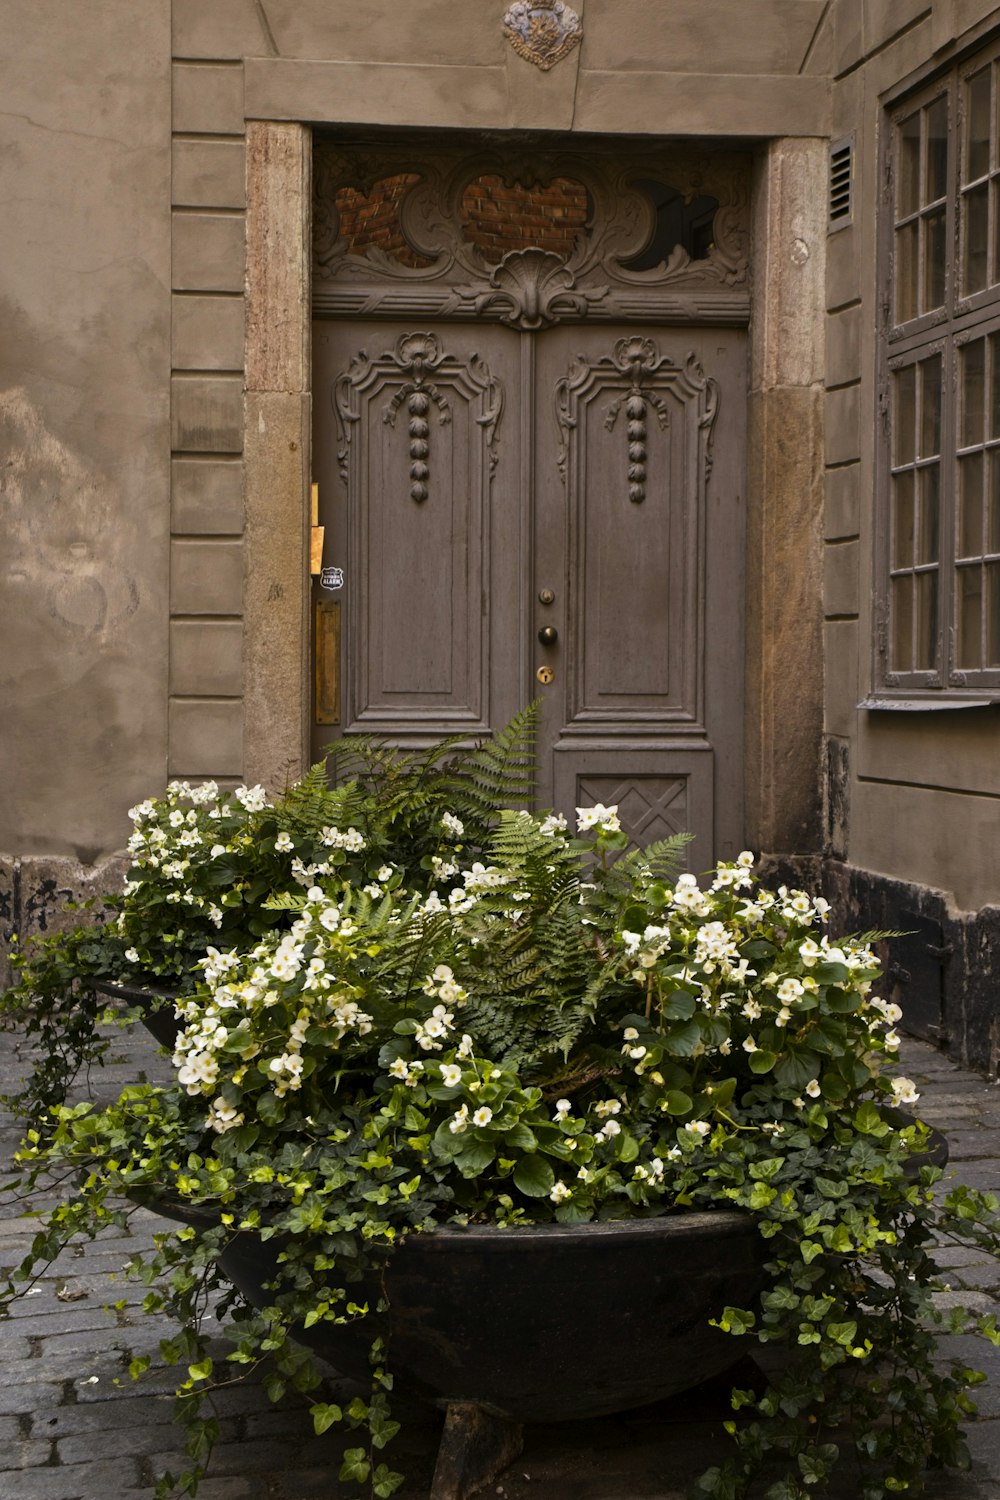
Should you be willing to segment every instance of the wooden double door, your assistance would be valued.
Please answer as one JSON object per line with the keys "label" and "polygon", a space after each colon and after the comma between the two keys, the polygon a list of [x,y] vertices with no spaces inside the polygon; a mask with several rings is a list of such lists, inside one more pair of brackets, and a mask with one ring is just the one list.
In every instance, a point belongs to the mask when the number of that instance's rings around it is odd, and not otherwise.
{"label": "wooden double door", "polygon": [[528,330],[478,319],[317,318],[314,324],[314,469],[325,533],[324,574],[315,587],[322,650],[335,659],[318,664],[315,753],[332,738],[361,732],[416,746],[456,732],[474,739],[499,726],[535,697],[541,701],[537,805],[565,812],[596,802],[618,805],[623,823],[639,843],[684,830],[693,831],[692,868],[735,853],[742,843],[745,334],[741,328],[572,322]]}

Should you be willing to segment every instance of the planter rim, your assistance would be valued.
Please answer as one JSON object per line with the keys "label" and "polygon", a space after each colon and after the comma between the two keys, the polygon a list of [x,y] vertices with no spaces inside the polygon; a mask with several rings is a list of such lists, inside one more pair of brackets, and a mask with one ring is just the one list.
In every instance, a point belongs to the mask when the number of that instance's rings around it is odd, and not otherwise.
{"label": "planter rim", "polygon": [[[721,1208],[689,1211],[683,1209],[653,1217],[609,1220],[594,1220],[576,1224],[546,1222],[508,1226],[493,1224],[441,1224],[425,1230],[412,1229],[400,1242],[400,1246],[417,1239],[431,1252],[453,1253],[456,1249],[481,1250],[495,1245],[527,1252],[540,1238],[560,1241],[567,1245],[602,1238],[623,1242],[660,1238],[698,1237],[711,1228],[714,1239],[744,1238],[756,1223],[756,1217],[747,1210]],[[199,1228],[213,1228],[220,1222],[218,1214],[206,1205],[183,1203],[151,1191],[139,1191],[131,1196],[146,1209]]]}

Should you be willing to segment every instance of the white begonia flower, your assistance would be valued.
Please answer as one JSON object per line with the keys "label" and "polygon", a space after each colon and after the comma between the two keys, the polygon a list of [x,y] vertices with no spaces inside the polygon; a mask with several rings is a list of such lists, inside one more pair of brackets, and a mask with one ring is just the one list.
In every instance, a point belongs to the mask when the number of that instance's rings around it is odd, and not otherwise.
{"label": "white begonia flower", "polygon": [[593,1106],[593,1112],[600,1117],[612,1116],[620,1113],[622,1106],[620,1100],[613,1098],[604,1101],[600,1101]]}
{"label": "white begonia flower", "polygon": [[564,1098],[556,1101],[555,1110],[553,1117],[553,1122],[560,1123],[570,1114],[572,1107],[570,1100]]}
{"label": "white begonia flower", "polygon": [[749,1020],[755,1020],[759,1018],[762,1012],[759,1003],[752,998],[747,1000],[741,1009],[742,1015]]}
{"label": "white begonia flower", "polygon": [[539,830],[543,835],[550,836],[563,832],[567,826],[567,820],[563,815],[554,813],[546,816],[539,825]]}
{"label": "white begonia flower", "polygon": [[662,1180],[664,1173],[664,1165],[663,1160],[659,1157],[653,1157],[649,1166],[649,1175],[654,1181],[658,1181]]}
{"label": "white begonia flower", "polygon": [[912,1080],[901,1076],[892,1079],[893,1102],[897,1104],[909,1104],[917,1102],[920,1096]]}
{"label": "white begonia flower", "polygon": [[244,786],[237,787],[232,795],[240,802],[244,809],[251,812],[263,810],[267,805],[267,797],[264,788],[259,784],[251,788]]}
{"label": "white begonia flower", "polygon": [[493,1112],[489,1107],[483,1106],[476,1110],[472,1117],[472,1124],[480,1128],[488,1126],[493,1117]]}
{"label": "white begonia flower", "polygon": [[460,1067],[455,1064],[440,1064],[440,1072],[442,1083],[447,1087],[455,1087],[461,1083],[462,1075],[462,1071]]}
{"label": "white begonia flower", "polygon": [[473,1055],[474,1045],[472,1036],[468,1034],[463,1034],[459,1045],[456,1051],[456,1056],[463,1059],[469,1058]]}
{"label": "white begonia flower", "polygon": [[821,946],[810,938],[803,941],[798,950],[801,961],[805,967],[810,968],[820,961],[823,956]]}
{"label": "white begonia flower", "polygon": [[893,1029],[885,1034],[883,1041],[885,1048],[890,1051],[894,1051],[898,1050],[901,1044],[901,1039],[898,1034]]}
{"label": "white begonia flower", "polygon": [[629,1026],[624,1029],[623,1034],[624,1041],[631,1042],[638,1040],[639,1032],[635,1027]]}
{"label": "white begonia flower", "polygon": [[170,826],[176,828],[182,826],[185,822],[185,815],[180,809],[176,809],[170,812],[168,819]]}
{"label": "white begonia flower", "polygon": [[464,833],[464,824],[461,819],[451,813],[445,812],[441,818],[441,826],[445,833],[456,839],[461,837]]}
{"label": "white begonia flower", "polygon": [[131,963],[136,963],[140,962],[140,957],[136,947],[130,947],[125,950],[124,957]]}
{"label": "white begonia flower", "polygon": [[406,1059],[397,1056],[388,1067],[388,1071],[391,1076],[398,1079],[405,1080],[409,1075],[409,1069]]}
{"label": "white begonia flower", "polygon": [[468,1128],[469,1120],[469,1111],[467,1103],[463,1103],[459,1110],[455,1113],[452,1119],[449,1123],[449,1128],[450,1132],[456,1134],[465,1132]]}
{"label": "white begonia flower", "polygon": [[599,832],[611,833],[620,831],[621,826],[618,816],[618,805],[605,806],[599,803],[589,808],[577,808],[577,828],[580,833],[595,829]]}
{"label": "white begonia flower", "polygon": [[752,1037],[748,1036],[742,1043],[742,1048],[746,1053],[751,1054],[759,1050],[756,1042]]}
{"label": "white begonia flower", "polygon": [[214,1132],[222,1134],[243,1124],[245,1120],[244,1114],[228,1103],[223,1096],[218,1096],[212,1103],[207,1123]]}
{"label": "white begonia flower", "polygon": [[282,830],[277,836],[275,840],[275,848],[276,852],[289,852],[294,848],[294,844],[289,834]]}
{"label": "white begonia flower", "polygon": [[557,1205],[568,1200],[572,1195],[572,1189],[559,1179],[554,1184],[549,1194],[550,1200]]}
{"label": "white begonia flower", "polygon": [[803,983],[790,975],[784,979],[778,987],[776,993],[779,1000],[784,1004],[789,1004],[799,999],[805,992]]}
{"label": "white begonia flower", "polygon": [[809,1097],[814,1098],[820,1097],[822,1092],[820,1084],[818,1080],[814,1078],[808,1082],[805,1088],[805,1092]]}
{"label": "white begonia flower", "polygon": [[710,1133],[711,1127],[709,1122],[703,1120],[689,1121],[683,1127],[684,1131],[695,1138],[702,1138]]}
{"label": "white begonia flower", "polygon": [[774,1019],[775,1025],[782,1028],[786,1026],[791,1019],[791,1012],[785,1007],[781,1007],[776,1014]]}
{"label": "white begonia flower", "polygon": [[618,1121],[612,1118],[607,1120],[600,1130],[595,1133],[595,1139],[602,1140],[609,1140],[621,1134],[621,1126]]}

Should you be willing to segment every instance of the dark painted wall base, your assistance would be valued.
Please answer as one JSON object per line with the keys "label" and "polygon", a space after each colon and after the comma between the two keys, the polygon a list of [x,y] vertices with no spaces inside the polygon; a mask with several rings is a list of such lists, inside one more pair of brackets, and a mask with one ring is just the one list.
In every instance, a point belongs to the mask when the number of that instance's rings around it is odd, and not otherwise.
{"label": "dark painted wall base", "polygon": [[988,906],[977,912],[956,912],[945,894],[932,888],[912,885],[832,859],[763,860],[762,871],[770,885],[781,881],[823,891],[833,908],[831,929],[839,933],[887,930],[903,933],[879,946],[886,973],[886,994],[903,1010],[902,1030],[936,1044],[955,1060],[994,1079],[1000,1077],[1000,906]]}

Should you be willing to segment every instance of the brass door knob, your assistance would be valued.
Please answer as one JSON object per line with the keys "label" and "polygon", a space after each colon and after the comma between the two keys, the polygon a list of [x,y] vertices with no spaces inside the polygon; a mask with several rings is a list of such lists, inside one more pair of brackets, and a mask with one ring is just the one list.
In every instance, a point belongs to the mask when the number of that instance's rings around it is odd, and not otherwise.
{"label": "brass door knob", "polygon": [[554,645],[558,639],[558,631],[556,627],[547,624],[538,630],[538,639],[541,644],[548,646]]}

